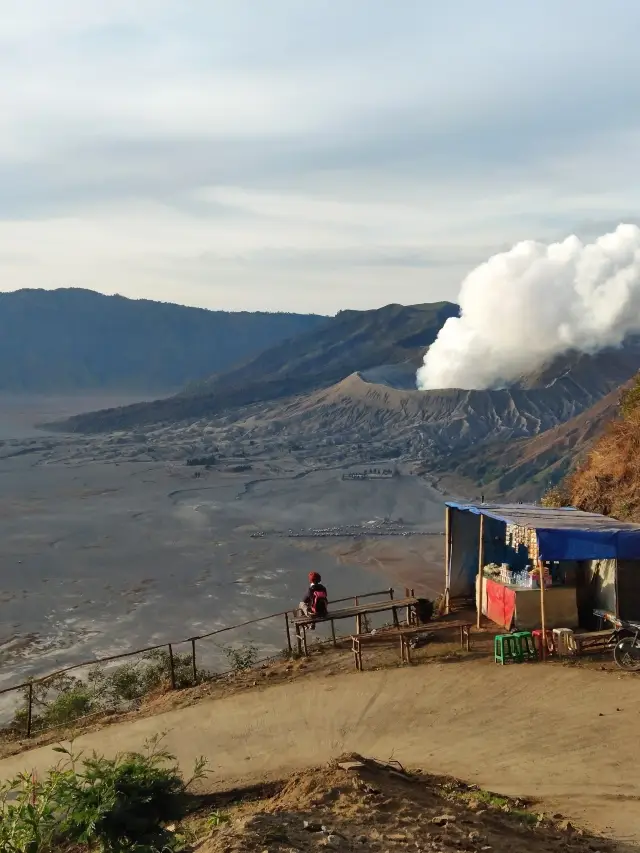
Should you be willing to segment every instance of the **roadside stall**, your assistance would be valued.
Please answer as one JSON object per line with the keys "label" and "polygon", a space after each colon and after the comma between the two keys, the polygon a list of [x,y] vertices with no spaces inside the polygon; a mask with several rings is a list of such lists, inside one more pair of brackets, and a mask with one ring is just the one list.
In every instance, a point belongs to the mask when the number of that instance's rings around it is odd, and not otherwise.
{"label": "roadside stall", "polygon": [[445,534],[445,596],[448,608],[452,599],[474,597],[479,627],[482,614],[503,629],[525,631],[573,628],[593,629],[594,625],[593,609],[605,610],[625,619],[640,619],[640,526],[572,508],[552,508],[520,504],[467,504],[450,501],[446,505]]}

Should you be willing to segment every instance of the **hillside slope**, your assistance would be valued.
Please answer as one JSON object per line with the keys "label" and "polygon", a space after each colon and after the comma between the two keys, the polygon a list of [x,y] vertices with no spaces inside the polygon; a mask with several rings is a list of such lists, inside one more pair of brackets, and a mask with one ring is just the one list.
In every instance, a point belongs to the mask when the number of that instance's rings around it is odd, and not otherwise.
{"label": "hillside slope", "polygon": [[82,289],[24,290],[0,294],[0,391],[25,392],[54,392],[99,389],[162,391],[183,386],[189,380],[224,370],[289,337],[319,329],[328,319],[311,315],[216,312],[170,304],[105,295]]}
{"label": "hillside slope", "polygon": [[386,363],[408,363],[417,368],[424,351],[435,339],[446,319],[457,314],[458,307],[450,303],[436,303],[432,305],[405,306],[391,305],[371,311],[345,311],[311,331],[281,342],[238,367],[189,386],[182,394],[159,401],[75,417],[65,424],[65,428],[80,432],[96,432],[135,427],[153,423],[200,418],[218,413],[226,409],[306,393],[335,384],[353,372]]}
{"label": "hillside slope", "polygon": [[640,522],[640,374],[625,390],[620,399],[615,418],[609,422],[602,434],[595,442],[581,465],[560,484],[546,499],[550,502],[568,502],[584,510],[613,516],[619,519]]}
{"label": "hillside slope", "polygon": [[[533,458],[529,473],[544,461],[543,452],[548,431],[579,417],[594,406],[615,407],[619,377],[617,370],[608,375],[606,358],[594,357],[591,384],[578,384],[570,371],[546,388],[519,388],[482,391],[453,389],[425,392],[366,381],[362,373],[355,373],[331,387],[271,405],[257,420],[253,419],[245,424],[246,434],[259,442],[267,440],[275,425],[298,443],[310,449],[323,439],[345,446],[379,445],[378,456],[425,460],[431,469],[453,471],[471,478],[490,464],[515,465],[525,450],[522,440],[537,436],[541,446],[528,451]],[[640,357],[640,353],[630,356],[629,372],[634,372]],[[579,425],[573,424],[567,434],[580,433]],[[509,458],[501,459],[506,449]]]}
{"label": "hillside slope", "polygon": [[[451,661],[429,665],[324,677],[319,673],[278,686],[257,689],[130,721],[84,735],[78,742],[85,751],[103,754],[140,750],[156,732],[167,732],[163,742],[186,773],[200,754],[208,758],[225,787],[259,783],[318,765],[318,744],[322,744],[323,761],[347,751],[393,759],[406,767],[421,767],[437,774],[456,775],[491,791],[519,797],[533,797],[549,815],[559,810],[571,820],[637,842],[640,838],[637,808],[640,786],[637,775],[621,773],[621,768],[634,766],[640,758],[637,729],[640,700],[635,679],[614,677],[609,673],[553,665],[514,667],[507,672],[487,661]],[[61,757],[48,746],[0,761],[0,780],[22,772],[42,774]],[[553,725],[549,725],[549,696],[553,696]],[[496,726],[496,709],[509,708]],[[516,843],[510,849],[523,853],[529,849]],[[441,845],[425,848],[442,851]]]}

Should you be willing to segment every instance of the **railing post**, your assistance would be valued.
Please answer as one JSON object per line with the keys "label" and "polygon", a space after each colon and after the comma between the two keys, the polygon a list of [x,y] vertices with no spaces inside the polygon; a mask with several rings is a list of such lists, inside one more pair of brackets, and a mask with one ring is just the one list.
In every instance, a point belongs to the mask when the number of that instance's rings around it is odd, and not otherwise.
{"label": "railing post", "polygon": [[289,654],[293,653],[292,652],[292,646],[289,621],[288,612],[285,612],[284,616],[286,629],[287,643]]}
{"label": "railing post", "polygon": [[170,669],[171,689],[174,690],[176,689],[175,666],[173,653],[172,644],[168,644],[169,660]]}
{"label": "railing post", "polygon": [[196,639],[192,638],[191,642],[192,646],[192,663],[193,681],[194,685],[197,684],[197,677],[196,654],[196,645],[195,647]]}
{"label": "railing post", "polygon": [[33,682],[29,683],[28,697],[27,720],[27,726],[26,737],[29,738],[31,737],[32,727],[32,716],[33,694]]}
{"label": "railing post", "polygon": [[394,590],[393,588],[389,588],[388,592],[389,594],[390,600],[393,600],[394,598]]}

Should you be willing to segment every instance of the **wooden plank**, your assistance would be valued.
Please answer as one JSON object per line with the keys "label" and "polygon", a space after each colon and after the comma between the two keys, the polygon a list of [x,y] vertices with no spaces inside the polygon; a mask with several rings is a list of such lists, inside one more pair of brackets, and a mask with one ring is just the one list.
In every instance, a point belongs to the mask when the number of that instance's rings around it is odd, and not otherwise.
{"label": "wooden plank", "polygon": [[319,623],[348,618],[352,618],[359,614],[362,615],[392,611],[403,607],[414,606],[418,603],[416,598],[377,602],[373,604],[366,604],[334,611],[330,611],[327,617],[321,619],[311,616],[300,616],[293,619],[294,625],[302,625],[309,624],[313,622]]}

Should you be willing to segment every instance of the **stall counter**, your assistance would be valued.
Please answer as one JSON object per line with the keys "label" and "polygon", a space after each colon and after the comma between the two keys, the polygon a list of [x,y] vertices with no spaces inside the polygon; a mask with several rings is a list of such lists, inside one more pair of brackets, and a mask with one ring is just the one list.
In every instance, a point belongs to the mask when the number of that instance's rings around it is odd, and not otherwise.
{"label": "stall counter", "polygon": [[[497,580],[482,576],[482,614],[492,621],[508,630],[533,630],[541,627],[541,609],[540,602],[541,594],[539,588],[526,588],[504,584]],[[567,586],[551,586],[545,588],[544,594],[545,610],[545,623],[547,628],[575,627],[579,622],[575,587]]]}

